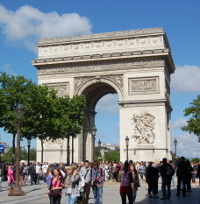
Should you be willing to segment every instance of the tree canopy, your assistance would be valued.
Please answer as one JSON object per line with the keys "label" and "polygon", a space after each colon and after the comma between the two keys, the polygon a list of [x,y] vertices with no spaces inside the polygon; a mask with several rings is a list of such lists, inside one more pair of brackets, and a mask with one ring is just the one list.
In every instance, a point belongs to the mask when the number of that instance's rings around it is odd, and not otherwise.
{"label": "tree canopy", "polygon": [[14,109],[17,103],[19,102],[23,103],[25,109],[24,116],[21,122],[22,124],[22,137],[26,137],[30,135],[34,137],[37,137],[42,140],[46,139],[53,140],[60,138],[67,138],[75,135],[80,133],[84,118],[85,98],[84,96],[74,96],[73,98],[69,98],[69,96],[63,97],[61,98],[57,96],[57,91],[47,86],[37,85],[30,80],[25,79],[23,76],[10,76],[5,73],[0,72],[0,116],[1,114],[0,123],[0,127],[3,127],[5,132],[6,131],[9,133],[16,134],[16,115]]}
{"label": "tree canopy", "polygon": [[181,128],[184,131],[188,131],[190,133],[194,133],[198,138],[198,142],[200,142],[200,94],[199,96],[198,94],[197,99],[193,100],[194,101],[190,103],[191,105],[191,106],[185,109],[184,112],[184,116],[191,116],[189,120],[187,121],[187,125],[186,125]]}

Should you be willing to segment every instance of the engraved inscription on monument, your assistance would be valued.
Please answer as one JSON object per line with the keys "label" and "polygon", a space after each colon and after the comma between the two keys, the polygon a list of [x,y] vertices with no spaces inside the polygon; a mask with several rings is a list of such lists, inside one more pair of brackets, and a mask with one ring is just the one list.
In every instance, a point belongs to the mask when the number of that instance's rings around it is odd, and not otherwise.
{"label": "engraved inscription on monument", "polygon": [[146,93],[150,92],[152,93],[153,92],[158,92],[158,77],[153,77],[149,78],[130,78],[129,81],[129,94],[141,93],[148,92]]}
{"label": "engraved inscription on monument", "polygon": [[152,115],[148,113],[144,113],[146,114],[134,115],[133,114],[133,118],[134,124],[133,122],[134,127],[133,129],[134,133],[132,137],[136,140],[134,141],[138,143],[136,144],[154,144],[155,136],[155,117]]}

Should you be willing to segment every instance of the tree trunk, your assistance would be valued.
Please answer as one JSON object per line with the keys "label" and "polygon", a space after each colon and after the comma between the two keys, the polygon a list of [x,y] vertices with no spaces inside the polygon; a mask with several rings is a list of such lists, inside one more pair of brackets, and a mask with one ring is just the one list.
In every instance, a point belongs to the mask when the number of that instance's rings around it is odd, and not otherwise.
{"label": "tree trunk", "polygon": [[15,143],[16,133],[13,133],[13,137],[12,144],[13,148],[12,152],[13,150],[12,155],[12,164],[16,163],[15,162]]}
{"label": "tree trunk", "polygon": [[74,138],[72,136],[72,164],[74,161]]}
{"label": "tree trunk", "polygon": [[44,146],[44,142],[42,138],[41,140],[41,149],[42,147],[41,156],[41,161],[43,164],[43,158]]}
{"label": "tree trunk", "polygon": [[69,143],[70,139],[70,136],[68,136],[67,141],[67,164],[69,167],[70,163],[70,147]]}

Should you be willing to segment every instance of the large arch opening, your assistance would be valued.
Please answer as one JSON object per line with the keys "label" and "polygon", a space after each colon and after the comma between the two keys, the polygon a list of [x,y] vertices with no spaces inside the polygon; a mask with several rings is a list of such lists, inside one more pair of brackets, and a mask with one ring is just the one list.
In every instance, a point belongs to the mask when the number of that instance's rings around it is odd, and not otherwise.
{"label": "large arch opening", "polygon": [[[120,91],[108,83],[104,82],[96,82],[91,84],[86,87],[82,93],[86,98],[86,109],[85,113],[86,115],[85,122],[83,128],[83,136],[82,140],[83,154],[83,160],[88,159],[94,159],[94,153],[95,143],[97,144],[99,138],[103,144],[115,144],[115,145],[119,144],[119,107],[118,102],[120,97],[118,93]],[[97,133],[94,139],[91,134],[91,130],[95,125],[97,129]],[[92,158],[91,156],[92,153]]]}

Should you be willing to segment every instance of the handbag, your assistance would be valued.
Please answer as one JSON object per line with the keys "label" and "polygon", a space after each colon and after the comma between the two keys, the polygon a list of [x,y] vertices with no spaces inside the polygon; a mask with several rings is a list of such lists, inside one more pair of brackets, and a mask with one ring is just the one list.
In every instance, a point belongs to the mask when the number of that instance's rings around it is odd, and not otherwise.
{"label": "handbag", "polygon": [[138,181],[134,183],[134,187],[136,188],[140,187],[140,185]]}
{"label": "handbag", "polygon": [[58,190],[51,190],[50,196],[51,195],[55,198],[62,192]]}
{"label": "handbag", "polygon": [[98,187],[97,183],[99,182],[96,180],[92,182],[91,186],[93,190],[96,190]]}

